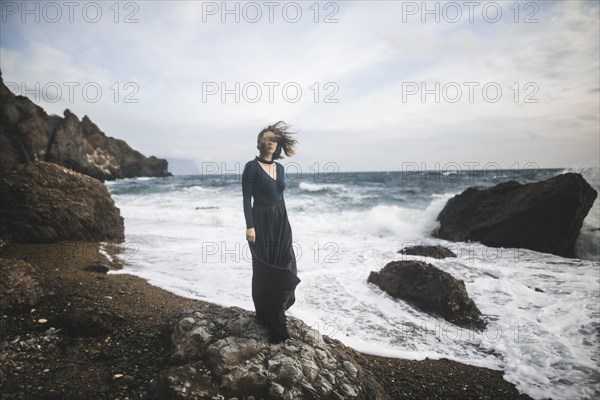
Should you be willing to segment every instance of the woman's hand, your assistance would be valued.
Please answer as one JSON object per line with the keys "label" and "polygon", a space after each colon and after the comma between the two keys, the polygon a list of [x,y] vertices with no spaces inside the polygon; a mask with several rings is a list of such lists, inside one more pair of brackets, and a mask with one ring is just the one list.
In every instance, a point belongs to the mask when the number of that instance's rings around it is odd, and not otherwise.
{"label": "woman's hand", "polygon": [[246,231],[246,238],[249,243],[254,244],[256,239],[255,230],[254,228],[248,228]]}

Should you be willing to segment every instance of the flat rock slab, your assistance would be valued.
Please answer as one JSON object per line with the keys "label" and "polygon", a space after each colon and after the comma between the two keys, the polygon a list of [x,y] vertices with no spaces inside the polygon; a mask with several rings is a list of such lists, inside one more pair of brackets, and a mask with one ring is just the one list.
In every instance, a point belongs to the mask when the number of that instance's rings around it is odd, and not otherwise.
{"label": "flat rock slab", "polygon": [[408,255],[413,255],[425,257],[431,257],[437,259],[441,259],[451,257],[457,257],[457,255],[449,249],[443,246],[439,245],[434,246],[432,245],[416,245],[414,246],[407,246],[402,249],[398,250],[398,253]]}

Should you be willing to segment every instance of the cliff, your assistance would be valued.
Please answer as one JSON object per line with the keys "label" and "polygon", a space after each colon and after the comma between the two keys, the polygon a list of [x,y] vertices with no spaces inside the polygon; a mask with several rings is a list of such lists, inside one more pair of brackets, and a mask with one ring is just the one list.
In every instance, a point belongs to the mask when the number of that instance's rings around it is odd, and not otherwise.
{"label": "cliff", "polygon": [[86,116],[80,121],[78,117],[68,109],[64,111],[64,117],[49,115],[43,109],[32,102],[29,98],[13,94],[4,83],[0,71],[0,156],[4,166],[36,161],[43,161],[55,163],[103,181],[135,177],[162,177],[171,176],[167,161],[153,156],[147,157],[132,148],[124,141],[107,136]]}

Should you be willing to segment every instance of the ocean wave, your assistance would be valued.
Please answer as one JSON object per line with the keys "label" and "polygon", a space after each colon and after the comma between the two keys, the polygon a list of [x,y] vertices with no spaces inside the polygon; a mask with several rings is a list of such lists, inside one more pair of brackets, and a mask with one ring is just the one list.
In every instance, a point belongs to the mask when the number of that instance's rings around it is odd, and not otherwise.
{"label": "ocean wave", "polygon": [[305,182],[301,182],[299,185],[299,189],[304,191],[311,192],[321,192],[333,190],[337,191],[346,186],[339,184],[324,184]]}
{"label": "ocean wave", "polygon": [[[575,254],[577,258],[595,261],[600,261],[600,201],[597,197],[584,221],[581,229],[575,243]],[[570,173],[580,173],[588,183],[600,194],[600,169],[593,167],[570,167],[562,170],[559,174]]]}
{"label": "ocean wave", "polygon": [[580,259],[596,261],[600,261],[600,228],[597,226],[589,226],[586,219],[575,242],[575,256]]}

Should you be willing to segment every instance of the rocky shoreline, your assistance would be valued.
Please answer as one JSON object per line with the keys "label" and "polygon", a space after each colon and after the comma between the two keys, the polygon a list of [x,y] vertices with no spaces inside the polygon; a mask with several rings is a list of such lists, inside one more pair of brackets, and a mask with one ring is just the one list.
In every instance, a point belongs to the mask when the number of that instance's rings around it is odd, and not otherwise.
{"label": "rocky shoreline", "polygon": [[[2,165],[0,177],[0,399],[235,399],[330,400],[441,399],[515,399],[530,398],[503,379],[503,372],[454,362],[446,359],[415,361],[361,354],[333,338],[311,329],[300,319],[289,317],[290,340],[273,346],[269,345],[265,327],[257,324],[254,312],[180,297],[129,274],[106,274],[109,270],[119,268],[119,244],[125,241],[124,220],[102,181],[135,176],[170,176],[166,160],[143,156],[122,141],[107,136],[85,115],[82,120],[66,109],[63,117],[48,114],[25,97],[14,95],[3,83],[0,73],[0,94],[4,101],[0,126]],[[526,248],[570,257],[574,255],[574,241],[598,194],[580,175],[568,173],[545,181],[523,185],[513,180],[488,188],[471,187],[449,200],[438,217],[441,226],[434,236],[454,241],[478,241],[489,246]],[[432,264],[411,260],[390,262],[379,271],[372,271],[368,280],[392,296],[458,325],[479,329],[486,325],[482,314],[468,295],[464,283]],[[398,252],[440,258],[457,256],[448,249],[416,247]]]}
{"label": "rocky shoreline", "polygon": [[[2,313],[0,317],[0,373],[1,399],[164,399],[166,393],[172,398],[192,398],[168,389],[168,382],[164,378],[165,370],[172,367],[173,350],[168,321],[184,311],[218,307],[211,303],[184,298],[151,285],[144,280],[131,275],[94,272],[90,265],[106,265],[110,263],[99,251],[100,243],[65,241],[52,244],[6,244],[0,248],[0,258],[25,260],[47,274],[49,279],[60,283],[55,292],[45,296],[34,305]],[[459,363],[444,359],[415,361],[374,356],[349,350],[360,368],[378,380],[368,384],[384,390],[362,398],[417,399],[529,399],[501,377],[503,372]],[[218,393],[204,398],[231,399]],[[327,343],[339,342],[323,335]],[[232,308],[222,308],[225,313]]]}

